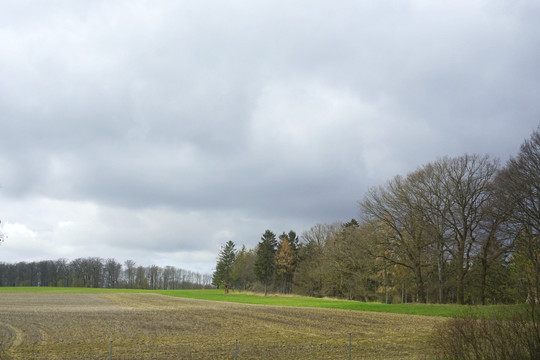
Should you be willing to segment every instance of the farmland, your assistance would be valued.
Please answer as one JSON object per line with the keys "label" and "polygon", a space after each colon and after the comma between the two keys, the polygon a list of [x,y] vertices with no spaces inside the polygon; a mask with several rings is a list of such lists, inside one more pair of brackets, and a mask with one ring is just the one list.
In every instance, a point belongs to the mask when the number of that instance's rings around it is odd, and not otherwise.
{"label": "farmland", "polygon": [[110,292],[98,293],[4,292],[0,294],[0,359],[107,359],[112,341],[112,359],[234,359],[235,342],[238,338],[238,359],[321,359],[348,358],[349,333],[352,333],[352,358],[369,359],[427,358],[430,353],[429,338],[433,325],[445,319],[432,317],[332,309],[290,307],[231,303],[174,297],[151,293],[124,293]]}

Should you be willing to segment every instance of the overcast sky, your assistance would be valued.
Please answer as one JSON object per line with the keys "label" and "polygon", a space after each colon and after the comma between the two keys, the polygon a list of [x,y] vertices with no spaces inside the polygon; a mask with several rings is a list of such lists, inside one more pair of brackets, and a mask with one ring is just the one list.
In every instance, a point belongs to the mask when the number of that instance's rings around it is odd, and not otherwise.
{"label": "overcast sky", "polygon": [[220,246],[229,240],[254,248],[266,228],[278,234],[293,229],[299,234],[318,223],[330,223],[358,217],[357,201],[362,199],[367,189],[443,156],[457,156],[467,153],[489,154],[505,163],[540,124],[540,2],[536,0],[483,0],[238,1],[82,1],[0,1],[0,229],[9,236],[0,247],[0,262],[51,260],[93,256],[135,261],[139,265],[169,265],[205,273],[212,271]]}

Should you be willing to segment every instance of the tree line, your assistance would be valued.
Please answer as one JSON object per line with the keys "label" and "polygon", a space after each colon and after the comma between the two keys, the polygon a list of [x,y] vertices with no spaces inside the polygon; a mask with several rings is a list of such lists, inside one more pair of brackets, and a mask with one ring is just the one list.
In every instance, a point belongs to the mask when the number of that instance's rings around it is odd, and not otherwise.
{"label": "tree line", "polygon": [[442,158],[422,166],[405,176],[397,175],[384,184],[370,189],[359,202],[360,216],[345,223],[317,224],[297,237],[294,231],[276,236],[272,231],[266,230],[255,248],[237,250],[235,242],[229,241],[221,248],[212,281],[215,286],[228,285],[235,288],[294,293],[311,296],[331,296],[365,301],[482,304],[529,302],[539,302],[540,277],[540,126],[522,145],[518,154],[502,166],[497,159],[476,154]]}
{"label": "tree line", "polygon": [[161,267],[155,265],[145,266],[138,265],[132,260],[127,260],[123,264],[111,258],[106,260],[96,257],[78,258],[69,262],[65,259],[59,259],[55,261],[49,260],[36,262],[0,263],[0,286],[32,286],[65,287],[118,288],[149,289],[198,289],[211,287],[212,276],[169,266]]}

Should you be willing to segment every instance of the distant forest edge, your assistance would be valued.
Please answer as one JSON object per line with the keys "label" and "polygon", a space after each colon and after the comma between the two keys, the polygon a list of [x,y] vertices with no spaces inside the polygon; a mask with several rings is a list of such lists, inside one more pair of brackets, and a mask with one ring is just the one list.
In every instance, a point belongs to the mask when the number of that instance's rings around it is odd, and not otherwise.
{"label": "distant forest edge", "polygon": [[18,287],[23,286],[58,287],[116,288],[135,289],[199,289],[213,287],[211,283],[211,276],[171,266],[161,267],[155,265],[146,267],[137,265],[133,260],[127,260],[122,264],[113,259],[103,259],[94,257],[76,259],[69,262],[65,259],[41,261],[37,262],[19,262],[14,264],[0,263],[0,286]]}
{"label": "distant forest edge", "polygon": [[370,189],[359,203],[360,217],[345,223],[317,224],[298,236],[293,230],[278,236],[267,229],[254,249],[238,248],[231,239],[221,247],[213,275],[198,273],[169,266],[137,266],[131,259],[121,264],[114,259],[80,258],[69,262],[65,259],[38,262],[0,263],[0,286],[42,286],[145,289],[190,289],[213,288],[249,290],[266,294],[271,291],[280,293],[386,303],[495,304],[530,303],[535,314],[535,304],[540,303],[540,125],[522,145],[518,154],[501,167],[498,160],[476,154],[442,158],[422,166],[405,176],[397,175],[384,184]]}
{"label": "distant forest edge", "polygon": [[215,286],[260,291],[273,291],[318,297],[335,297],[353,300],[393,303],[417,302],[422,303],[492,304],[507,303],[539,303],[540,277],[540,126],[522,145],[518,154],[501,167],[497,159],[473,154],[453,158],[445,157],[423,166],[405,176],[398,175],[383,185],[370,189],[359,203],[360,217],[346,223],[318,224],[299,236],[293,231],[276,236],[270,229],[264,232],[258,245],[253,249],[242,247],[239,251],[232,240],[223,245],[220,251],[212,281]]}

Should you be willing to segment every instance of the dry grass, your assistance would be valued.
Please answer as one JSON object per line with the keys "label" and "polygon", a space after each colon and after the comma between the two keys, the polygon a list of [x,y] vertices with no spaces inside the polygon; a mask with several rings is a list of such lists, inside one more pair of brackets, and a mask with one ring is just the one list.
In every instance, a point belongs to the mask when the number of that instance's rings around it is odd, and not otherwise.
{"label": "dry grass", "polygon": [[238,339],[238,359],[346,359],[348,355],[348,334],[352,332],[352,354],[354,359],[423,359],[431,356],[429,338],[434,325],[445,320],[431,317],[340,310],[251,305],[184,299],[152,294],[58,294],[36,293],[0,293],[0,359],[108,359],[110,340],[113,346],[113,359],[234,359],[235,339]]}

